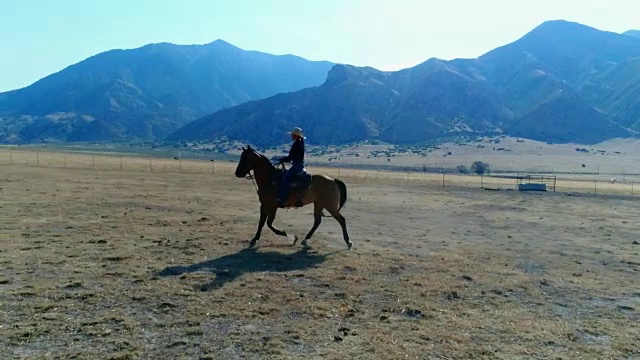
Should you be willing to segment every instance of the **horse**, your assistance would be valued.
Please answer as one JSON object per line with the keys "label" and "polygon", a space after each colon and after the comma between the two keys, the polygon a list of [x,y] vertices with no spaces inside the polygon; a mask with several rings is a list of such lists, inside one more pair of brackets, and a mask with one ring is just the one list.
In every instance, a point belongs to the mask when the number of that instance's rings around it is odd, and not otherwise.
{"label": "horse", "polygon": [[[314,222],[312,227],[301,244],[306,247],[308,241],[320,225],[325,209],[334,217],[341,226],[344,240],[349,250],[353,244],[349,238],[345,219],[340,213],[347,200],[347,189],[345,184],[340,180],[321,174],[310,175],[305,172],[310,179],[305,182],[307,186],[303,187],[294,184],[303,181],[298,174],[293,180],[289,198],[285,200],[284,207],[288,208],[293,207],[298,208],[314,203]],[[247,148],[242,147],[242,153],[234,175],[239,178],[251,178],[255,179],[260,206],[260,218],[257,231],[249,246],[253,248],[260,237],[265,221],[270,230],[279,236],[287,236],[286,232],[272,227],[278,209],[277,200],[277,186],[283,175],[283,170],[278,168],[264,155],[247,146]],[[293,245],[297,243],[298,239],[296,235]],[[251,170],[254,174],[250,175]]]}

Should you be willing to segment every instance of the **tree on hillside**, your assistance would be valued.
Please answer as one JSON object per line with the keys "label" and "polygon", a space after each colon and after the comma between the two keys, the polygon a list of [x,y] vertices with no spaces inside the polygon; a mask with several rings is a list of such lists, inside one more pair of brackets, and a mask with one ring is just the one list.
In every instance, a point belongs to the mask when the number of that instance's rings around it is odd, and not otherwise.
{"label": "tree on hillside", "polygon": [[470,168],[471,172],[472,172],[479,175],[488,174],[490,171],[490,167],[488,163],[485,163],[481,161],[475,161],[471,166]]}
{"label": "tree on hillside", "polygon": [[464,165],[458,165],[456,169],[459,173],[463,174],[467,174],[469,173],[469,169]]}

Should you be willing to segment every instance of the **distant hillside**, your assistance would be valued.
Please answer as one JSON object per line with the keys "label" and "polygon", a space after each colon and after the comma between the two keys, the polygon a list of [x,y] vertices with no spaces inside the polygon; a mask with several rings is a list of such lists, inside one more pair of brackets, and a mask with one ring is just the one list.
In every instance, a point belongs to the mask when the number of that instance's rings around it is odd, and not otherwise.
{"label": "distant hillside", "polygon": [[[323,86],[288,94],[283,94],[261,101],[256,101],[221,111],[187,125],[171,136],[168,140],[205,140],[215,136],[225,136],[236,139],[246,139],[258,145],[265,145],[282,142],[286,131],[294,124],[303,127],[312,138],[313,143],[345,143],[374,138],[395,142],[414,142],[443,135],[450,129],[458,127],[460,132],[492,130],[496,127],[488,123],[471,124],[463,120],[475,116],[482,116],[486,119],[509,119],[509,114],[505,109],[493,103],[493,95],[489,89],[453,71],[440,61],[430,61],[415,68],[393,73],[385,73],[374,69],[340,65],[333,68]],[[441,83],[444,87],[421,86],[430,83]]]}
{"label": "distant hillside", "polygon": [[632,136],[632,129],[640,130],[640,107],[636,99],[640,91],[636,57],[640,57],[640,39],[604,31],[567,21],[550,21],[542,24],[515,42],[496,49],[476,59],[460,59],[449,61],[431,59],[415,67],[395,72],[381,72],[371,68],[359,68],[343,65],[334,66],[321,86],[243,104],[211,114],[185,126],[168,137],[169,141],[206,141],[220,136],[261,145],[279,144],[287,139],[283,135],[291,126],[301,126],[308,132],[310,141],[316,144],[334,144],[372,139],[378,139],[393,143],[419,142],[457,134],[479,134],[502,133],[549,142],[570,142],[593,143],[612,138]]}
{"label": "distant hillside", "polygon": [[559,143],[595,144],[611,138],[624,137],[629,135],[627,131],[619,125],[607,119],[604,113],[585,103],[580,99],[573,96],[561,96],[543,104],[517,121],[506,130],[510,135],[541,141],[549,141]]}
{"label": "distant hillside", "polygon": [[640,38],[640,30],[630,30],[625,32],[624,31],[623,35],[631,36],[633,37]]}
{"label": "distant hillside", "polygon": [[291,55],[277,56],[251,51],[245,51],[223,41],[219,40],[205,45],[175,45],[167,43],[153,44],[131,50],[112,50],[94,56],[47,77],[25,88],[0,94],[0,142],[34,142],[44,140],[58,141],[151,139],[164,137],[181,126],[206,114],[251,100],[262,99],[276,94],[294,91],[321,84],[333,64],[326,62],[313,62]]}

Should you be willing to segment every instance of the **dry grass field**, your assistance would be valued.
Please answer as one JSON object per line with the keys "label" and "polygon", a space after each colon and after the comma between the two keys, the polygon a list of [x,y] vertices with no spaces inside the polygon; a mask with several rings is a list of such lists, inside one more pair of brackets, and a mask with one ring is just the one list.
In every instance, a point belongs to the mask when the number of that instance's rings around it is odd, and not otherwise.
{"label": "dry grass field", "polygon": [[[452,178],[456,186],[440,187],[436,175],[330,170],[346,182],[350,195],[343,212],[355,247],[347,251],[337,221],[326,217],[307,248],[291,245],[294,239],[278,238],[266,228],[256,250],[246,250],[258,222],[257,196],[250,181],[233,177],[233,163],[206,164],[183,161],[181,174],[174,160],[156,160],[150,172],[148,159],[129,159],[121,172],[118,158],[95,162],[92,156],[65,158],[78,165],[58,164],[60,154],[40,154],[40,168],[29,162],[0,166],[0,349],[1,359],[515,359],[640,359],[640,250],[638,198],[627,195],[596,195],[586,192],[592,184],[577,181],[567,182],[584,193],[529,193],[481,190],[475,177]],[[274,226],[303,237],[313,222],[310,208],[278,212]]]}
{"label": "dry grass field", "polygon": [[[437,150],[417,147],[411,148],[407,147],[402,152],[400,147],[384,145],[363,145],[343,147],[337,153],[329,149],[325,155],[311,157],[313,161],[322,164],[350,164],[362,166],[388,166],[431,167],[453,169],[460,165],[469,166],[475,161],[481,161],[489,163],[494,172],[547,173],[570,174],[575,177],[587,173],[593,180],[593,174],[597,174],[601,180],[610,180],[613,175],[619,182],[623,178],[622,174],[634,174],[630,177],[640,182],[640,140],[628,139],[617,139],[594,145],[568,144],[548,144],[542,142],[505,137],[507,138],[486,138],[474,142],[457,144],[445,143],[439,145]],[[279,149],[280,153],[289,149],[285,146]],[[270,151],[269,156],[280,154]]]}

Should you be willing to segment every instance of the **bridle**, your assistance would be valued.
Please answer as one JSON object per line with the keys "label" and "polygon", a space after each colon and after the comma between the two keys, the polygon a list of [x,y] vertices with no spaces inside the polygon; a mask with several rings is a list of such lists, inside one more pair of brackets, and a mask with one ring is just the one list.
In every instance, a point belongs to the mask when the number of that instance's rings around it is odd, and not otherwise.
{"label": "bridle", "polygon": [[255,181],[255,176],[256,175],[252,174],[252,170],[249,170],[249,171],[245,177],[246,178],[252,180],[252,182],[255,188],[257,193],[259,193],[259,190],[257,185]]}
{"label": "bridle", "polygon": [[[249,170],[246,175],[245,178],[251,180],[257,193],[259,194],[259,188],[256,183],[255,178],[255,174],[253,170]],[[283,170],[286,170],[286,168],[284,164],[281,163],[279,164]]]}

